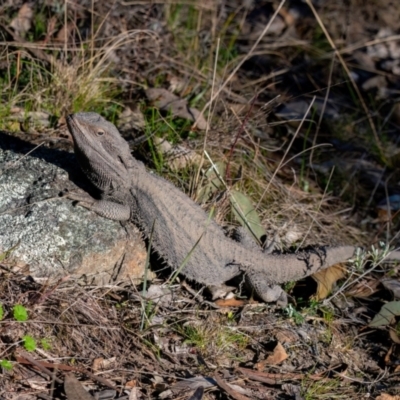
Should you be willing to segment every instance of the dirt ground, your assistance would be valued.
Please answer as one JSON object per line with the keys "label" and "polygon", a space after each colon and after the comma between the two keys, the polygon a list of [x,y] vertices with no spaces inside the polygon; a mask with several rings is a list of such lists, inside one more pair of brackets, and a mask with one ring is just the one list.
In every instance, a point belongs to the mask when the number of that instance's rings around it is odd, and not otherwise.
{"label": "dirt ground", "polygon": [[[284,284],[290,303],[284,308],[260,302],[240,286],[228,298],[213,300],[204,287],[182,280],[167,286],[168,273],[153,261],[154,278],[148,287],[130,284],[104,287],[84,286],[66,279],[55,284],[39,284],[23,274],[13,272],[6,260],[9,252],[0,253],[0,399],[211,399],[400,399],[400,290],[398,265],[384,261],[389,249],[399,248],[400,167],[400,2],[387,0],[197,1],[60,1],[40,0],[33,2],[3,1],[0,6],[0,84],[1,88],[0,129],[30,141],[72,151],[72,142],[65,129],[65,116],[71,112],[96,111],[115,123],[145,166],[172,181],[207,210],[215,209],[215,217],[220,224],[234,227],[244,223],[232,208],[231,193],[241,193],[255,213],[260,244],[273,242],[276,251],[293,251],[304,246],[348,244],[363,246],[363,250],[348,264],[335,266],[306,280]],[[225,181],[225,185],[212,173],[210,159]]]}

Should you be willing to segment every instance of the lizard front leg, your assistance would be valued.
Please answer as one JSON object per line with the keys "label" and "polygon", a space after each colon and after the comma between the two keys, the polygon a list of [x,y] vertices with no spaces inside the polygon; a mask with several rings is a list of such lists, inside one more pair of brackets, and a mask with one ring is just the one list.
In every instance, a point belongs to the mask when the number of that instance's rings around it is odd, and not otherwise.
{"label": "lizard front leg", "polygon": [[78,205],[93,211],[102,216],[109,219],[120,221],[126,221],[130,219],[131,215],[131,210],[129,206],[124,204],[121,204],[111,200],[97,200],[85,193],[70,193],[65,196],[72,200],[78,201]]}

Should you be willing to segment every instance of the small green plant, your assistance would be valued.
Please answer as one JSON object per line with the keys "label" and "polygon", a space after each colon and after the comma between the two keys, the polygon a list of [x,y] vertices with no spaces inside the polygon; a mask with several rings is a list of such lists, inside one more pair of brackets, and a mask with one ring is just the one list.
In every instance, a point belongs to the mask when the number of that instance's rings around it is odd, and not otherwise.
{"label": "small green plant", "polygon": [[308,309],[314,314],[316,313],[318,309],[321,304],[319,301],[314,298],[311,298],[309,302],[309,305]]}
{"label": "small green plant", "polygon": [[49,340],[45,338],[40,339],[41,347],[45,350],[50,350],[52,348]]}
{"label": "small green plant", "polygon": [[231,42],[226,45],[228,46],[221,47],[219,51],[218,64],[219,68],[225,68],[227,63],[228,63],[234,60],[238,57],[239,53],[237,48],[235,45],[234,41],[231,41]]}
{"label": "small green plant", "polygon": [[188,344],[192,345],[201,350],[205,353],[209,353],[215,351],[219,353],[223,352],[230,351],[229,356],[233,356],[231,352],[232,348],[236,350],[243,349],[248,345],[249,341],[248,336],[237,330],[225,326],[213,327],[214,328],[202,325],[200,326],[186,325],[178,329],[185,338],[184,342]]}
{"label": "small green plant", "polygon": [[219,350],[226,349],[233,347],[237,349],[242,350],[246,348],[249,343],[249,340],[248,336],[239,331],[228,329],[230,328],[226,328],[221,330],[217,336],[216,345]]}
{"label": "small green plant", "polygon": [[[15,320],[20,322],[24,322],[28,320],[28,312],[26,308],[19,304],[13,305],[13,316]],[[37,344],[35,339],[30,335],[24,335],[22,338],[23,345],[25,349],[30,352],[37,350]],[[44,338],[40,340],[41,347],[45,350],[51,349],[50,342]],[[12,365],[10,361],[6,360],[0,360],[0,367],[7,369],[11,369]],[[3,306],[0,302],[0,320],[2,320],[4,316],[4,311]]]}
{"label": "small green plant", "polygon": [[320,336],[320,340],[325,343],[329,345],[332,341],[333,335],[332,329],[328,328],[323,331],[323,332]]}
{"label": "small green plant", "polygon": [[35,339],[32,336],[28,335],[24,335],[22,339],[24,343],[24,347],[27,351],[31,352],[36,350],[37,346]]}
{"label": "small green plant", "polygon": [[[2,261],[6,259],[8,257],[9,257],[13,250],[19,246],[19,241],[18,243],[9,249],[2,253],[0,253],[0,261]],[[0,115],[1,117],[1,112]]]}
{"label": "small green plant", "polygon": [[327,307],[321,306],[323,307],[319,307],[319,310],[322,312],[324,321],[328,324],[330,325],[334,320],[334,315],[335,317],[334,310]]}
{"label": "small green plant", "polygon": [[316,25],[313,30],[312,43],[311,51],[316,55],[319,56],[317,55],[325,54],[331,50],[331,47],[324,32],[323,31],[320,26]]}
{"label": "small green plant", "polygon": [[142,331],[146,329],[151,325],[151,321],[154,316],[156,313],[157,309],[157,305],[151,300],[142,300],[146,302],[143,305],[142,317],[141,320],[140,331]]}
{"label": "small green plant", "polygon": [[372,263],[377,264],[383,260],[388,254],[390,250],[389,245],[384,243],[385,242],[379,242],[379,247],[381,248],[375,248],[374,244],[373,246],[372,244],[371,249],[368,253],[368,254],[372,259]]}
{"label": "small green plant", "polygon": [[289,293],[293,290],[296,285],[297,282],[295,281],[290,281],[285,283],[284,282],[283,288],[285,292]]}
{"label": "small green plant", "polygon": [[230,323],[231,324],[235,322],[236,317],[234,312],[230,311],[228,311],[227,316],[228,323]]}
{"label": "small green plant", "polygon": [[305,320],[303,315],[294,308],[293,305],[289,304],[284,310],[284,312],[288,317],[293,319],[296,324],[296,325],[300,325],[305,322],[303,321]]}
{"label": "small green plant", "polygon": [[13,308],[13,315],[16,321],[22,322],[27,321],[28,317],[28,313],[26,308],[24,306],[16,304]]}
{"label": "small green plant", "polygon": [[[338,379],[333,379],[321,381],[313,382],[308,385],[309,381],[307,383],[307,377],[302,383],[302,390],[305,400],[324,399],[340,398],[338,394],[338,391],[340,387],[341,383]],[[341,398],[347,398],[346,396]]]}
{"label": "small green plant", "polygon": [[39,12],[34,14],[34,33],[29,39],[32,41],[38,40],[42,39],[45,34],[46,34],[47,24],[45,15],[41,12]]}
{"label": "small green plant", "polygon": [[190,344],[197,347],[197,348],[202,349],[206,348],[207,344],[207,336],[203,329],[193,326],[189,325],[185,325],[183,329],[183,332],[186,338],[184,342],[188,344]]}
{"label": "small green plant", "polygon": [[12,363],[10,361],[6,360],[0,360],[0,367],[1,367],[7,370],[11,370],[13,367]]}

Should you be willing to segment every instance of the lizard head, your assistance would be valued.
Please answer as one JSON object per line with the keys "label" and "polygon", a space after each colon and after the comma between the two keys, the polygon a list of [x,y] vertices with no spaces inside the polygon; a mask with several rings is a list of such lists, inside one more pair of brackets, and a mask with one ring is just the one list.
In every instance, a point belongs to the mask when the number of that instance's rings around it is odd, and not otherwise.
{"label": "lizard head", "polygon": [[117,128],[111,123],[98,114],[93,112],[82,112],[67,116],[67,123],[68,129],[73,138],[76,156],[82,168],[86,174],[91,174],[91,179],[96,186],[100,187],[105,179],[107,186],[122,186],[127,179],[127,170],[131,167],[132,159],[128,143],[122,138]]}
{"label": "lizard head", "polygon": [[96,148],[98,148],[100,142],[104,148],[105,147],[108,152],[114,153],[116,149],[127,146],[126,142],[121,137],[115,125],[108,121],[98,114],[93,112],[83,112],[79,113],[73,114],[67,116],[67,126],[74,140],[74,144],[79,147],[91,147],[91,144],[96,143]]}

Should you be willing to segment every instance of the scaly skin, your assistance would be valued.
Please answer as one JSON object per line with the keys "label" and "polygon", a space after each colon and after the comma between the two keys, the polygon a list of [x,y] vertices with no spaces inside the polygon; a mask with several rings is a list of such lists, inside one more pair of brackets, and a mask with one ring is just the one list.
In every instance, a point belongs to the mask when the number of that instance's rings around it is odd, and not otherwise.
{"label": "scaly skin", "polygon": [[188,254],[192,251],[181,273],[190,279],[208,286],[220,285],[238,275],[245,274],[256,293],[265,301],[271,300],[267,292],[271,285],[300,279],[339,262],[344,262],[353,256],[355,248],[351,246],[331,247],[322,247],[293,254],[272,255],[251,249],[225,236],[223,230],[195,203],[171,183],[152,173],[147,172],[143,164],[132,157],[127,143],[120,135],[116,127],[96,113],[78,113],[69,116],[67,120],[68,128],[74,139],[75,153],[83,171],[89,179],[102,193],[101,200],[97,201],[93,199],[74,195],[69,197],[79,200],[81,205],[94,211],[107,218],[123,221],[131,220],[142,230],[148,239],[153,228],[152,245],[155,250],[171,268],[176,269],[180,267]]}

